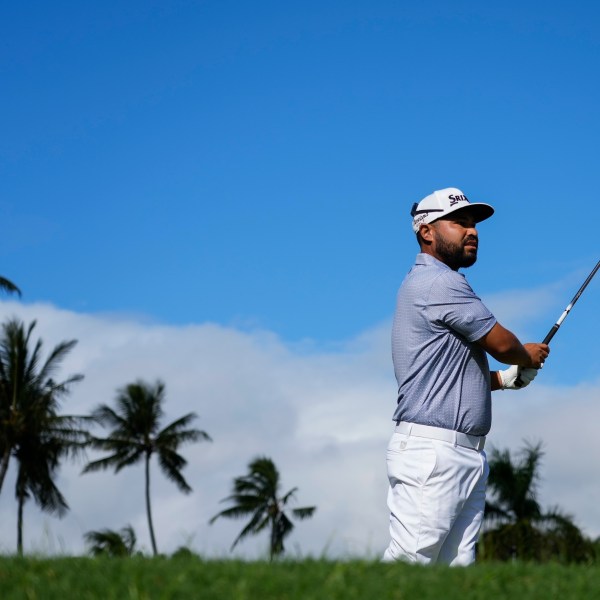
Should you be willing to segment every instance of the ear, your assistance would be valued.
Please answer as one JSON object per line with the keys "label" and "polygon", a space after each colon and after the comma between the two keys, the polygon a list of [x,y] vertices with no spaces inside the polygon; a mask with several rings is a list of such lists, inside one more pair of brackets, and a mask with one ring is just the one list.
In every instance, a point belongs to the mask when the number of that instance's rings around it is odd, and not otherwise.
{"label": "ear", "polygon": [[424,243],[429,244],[433,243],[433,228],[431,224],[421,224],[419,230],[419,234]]}

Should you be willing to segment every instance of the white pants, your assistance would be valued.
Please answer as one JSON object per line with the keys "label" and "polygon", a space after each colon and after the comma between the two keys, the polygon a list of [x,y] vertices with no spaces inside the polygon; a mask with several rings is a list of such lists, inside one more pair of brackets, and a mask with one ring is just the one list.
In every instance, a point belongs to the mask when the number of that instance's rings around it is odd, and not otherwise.
{"label": "white pants", "polygon": [[489,470],[485,452],[462,447],[445,441],[394,433],[388,446],[387,463],[389,481],[388,506],[390,510],[390,526],[391,542],[384,554],[383,561],[402,560],[419,564],[441,563],[456,566],[465,566],[475,561],[475,548],[482,522],[485,504],[485,489]]}

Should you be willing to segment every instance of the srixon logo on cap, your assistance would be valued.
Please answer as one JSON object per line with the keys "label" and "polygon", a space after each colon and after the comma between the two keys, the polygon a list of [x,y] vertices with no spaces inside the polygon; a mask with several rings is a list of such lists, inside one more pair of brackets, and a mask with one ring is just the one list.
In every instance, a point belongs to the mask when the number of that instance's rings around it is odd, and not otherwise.
{"label": "srixon logo on cap", "polygon": [[427,212],[425,213],[415,217],[414,220],[414,226],[416,227],[420,226],[421,222],[422,222],[428,217],[429,213]]}
{"label": "srixon logo on cap", "polygon": [[464,195],[454,195],[452,194],[448,196],[450,201],[450,206],[452,206],[458,203],[459,202],[469,202],[468,198]]}

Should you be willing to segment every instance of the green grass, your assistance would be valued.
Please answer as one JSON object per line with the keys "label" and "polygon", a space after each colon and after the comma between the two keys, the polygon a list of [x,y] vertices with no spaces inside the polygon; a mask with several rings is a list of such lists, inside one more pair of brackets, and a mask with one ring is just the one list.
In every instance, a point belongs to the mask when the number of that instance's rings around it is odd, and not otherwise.
{"label": "green grass", "polygon": [[424,567],[363,561],[298,560],[272,563],[225,560],[203,560],[196,558],[149,558],[139,557],[126,559],[94,558],[26,558],[0,557],[0,599],[5,600],[97,600],[188,599],[265,600],[269,599],[288,600],[416,599],[459,600],[508,598],[512,600],[531,599],[587,599],[600,598],[600,569],[596,566],[528,565],[524,564],[480,564],[467,568]]}

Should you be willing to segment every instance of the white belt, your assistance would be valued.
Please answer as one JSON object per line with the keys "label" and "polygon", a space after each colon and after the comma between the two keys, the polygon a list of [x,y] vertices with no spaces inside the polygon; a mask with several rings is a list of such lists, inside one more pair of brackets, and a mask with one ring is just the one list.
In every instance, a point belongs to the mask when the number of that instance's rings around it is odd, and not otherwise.
{"label": "white belt", "polygon": [[395,432],[412,436],[429,438],[447,442],[464,447],[480,451],[484,448],[486,437],[467,434],[448,429],[406,422],[398,422],[395,428]]}

